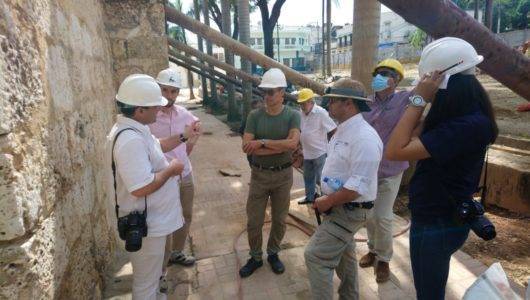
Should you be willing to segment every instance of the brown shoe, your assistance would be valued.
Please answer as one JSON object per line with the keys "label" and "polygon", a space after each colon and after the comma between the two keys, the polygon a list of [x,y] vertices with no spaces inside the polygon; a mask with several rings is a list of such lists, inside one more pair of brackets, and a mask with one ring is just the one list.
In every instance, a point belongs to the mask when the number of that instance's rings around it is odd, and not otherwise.
{"label": "brown shoe", "polygon": [[379,283],[383,283],[389,280],[390,278],[389,262],[378,261],[375,269],[376,277],[376,282]]}
{"label": "brown shoe", "polygon": [[376,259],[376,255],[373,253],[369,252],[361,258],[359,262],[359,266],[362,268],[372,267]]}

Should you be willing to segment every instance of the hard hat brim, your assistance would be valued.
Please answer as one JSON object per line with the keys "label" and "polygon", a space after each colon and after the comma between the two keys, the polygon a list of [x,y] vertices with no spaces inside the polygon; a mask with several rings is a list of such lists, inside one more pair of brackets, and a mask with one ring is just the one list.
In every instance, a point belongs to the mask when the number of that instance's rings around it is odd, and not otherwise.
{"label": "hard hat brim", "polygon": [[277,85],[265,84],[262,84],[258,85],[258,88],[265,89],[284,88],[288,87],[285,85]]}
{"label": "hard hat brim", "polygon": [[303,103],[308,101],[314,98],[314,96],[308,96],[310,97],[305,97],[298,99],[297,98],[297,103]]}
{"label": "hard hat brim", "polygon": [[120,102],[131,106],[142,107],[164,106],[166,106],[169,102],[165,97],[161,96],[160,97],[160,98],[155,101],[144,103],[141,104],[143,105],[139,105],[126,100],[127,99],[119,99],[119,98],[116,94],[115,100]]}
{"label": "hard hat brim", "polygon": [[160,85],[168,86],[180,89],[182,88],[180,84],[174,83],[163,82],[158,80],[155,81]]}
{"label": "hard hat brim", "polygon": [[373,102],[373,100],[365,97],[355,96],[348,96],[340,94],[326,94],[321,97],[326,98],[337,98],[352,99],[356,100],[369,102]]}

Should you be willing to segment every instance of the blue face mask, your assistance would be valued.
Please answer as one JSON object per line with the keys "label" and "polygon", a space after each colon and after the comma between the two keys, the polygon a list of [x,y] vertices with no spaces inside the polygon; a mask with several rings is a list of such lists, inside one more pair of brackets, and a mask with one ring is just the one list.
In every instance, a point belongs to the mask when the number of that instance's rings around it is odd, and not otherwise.
{"label": "blue face mask", "polygon": [[388,83],[389,77],[382,76],[381,74],[377,74],[373,79],[372,84],[372,88],[375,92],[379,92],[384,90],[389,87]]}

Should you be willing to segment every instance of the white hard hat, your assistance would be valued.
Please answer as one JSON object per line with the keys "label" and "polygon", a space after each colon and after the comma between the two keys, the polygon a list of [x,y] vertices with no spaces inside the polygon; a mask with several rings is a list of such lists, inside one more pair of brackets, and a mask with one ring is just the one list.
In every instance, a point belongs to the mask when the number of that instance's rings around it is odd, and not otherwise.
{"label": "white hard hat", "polygon": [[118,92],[115,98],[118,101],[133,106],[140,106],[144,107],[157,106],[164,106],[168,104],[168,102],[166,98],[162,96],[161,89],[155,79],[150,76],[143,74],[133,74],[126,77],[120,85]]}
{"label": "white hard hat", "polygon": [[441,71],[450,68],[450,69],[443,73],[449,76],[462,72],[466,74],[474,74],[474,67],[483,61],[483,56],[479,55],[471,44],[462,39],[453,37],[445,37],[434,41],[427,45],[422,52],[418,68],[420,78],[425,74],[430,73],[436,70]]}
{"label": "white hard hat", "polygon": [[168,68],[159,72],[156,79],[157,82],[162,85],[171,86],[177,88],[182,88],[182,84],[180,74],[176,71],[170,68]]}
{"label": "white hard hat", "polygon": [[286,79],[284,74],[280,69],[276,68],[272,68],[267,71],[263,74],[262,80],[259,86],[257,87],[262,88],[270,88],[287,87],[287,84]]}

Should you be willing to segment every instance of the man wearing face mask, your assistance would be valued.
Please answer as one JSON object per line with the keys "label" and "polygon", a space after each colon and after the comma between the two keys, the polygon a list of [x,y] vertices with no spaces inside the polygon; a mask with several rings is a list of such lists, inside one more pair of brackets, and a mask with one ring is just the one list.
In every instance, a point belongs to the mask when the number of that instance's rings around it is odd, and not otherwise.
{"label": "man wearing face mask", "polygon": [[[359,267],[366,268],[375,265],[376,281],[380,283],[388,281],[390,277],[389,263],[393,252],[392,237],[393,207],[400,185],[403,173],[408,167],[408,161],[391,161],[383,158],[378,169],[378,191],[373,210],[366,223],[368,238],[369,253],[363,256],[359,262]],[[400,62],[394,59],[385,59],[378,64],[373,72],[372,88],[375,93],[368,97],[374,101],[368,103],[372,111],[362,113],[363,117],[378,133],[385,146],[394,128],[397,124],[409,103],[410,91],[396,91],[397,84],[404,78],[404,69]]]}

